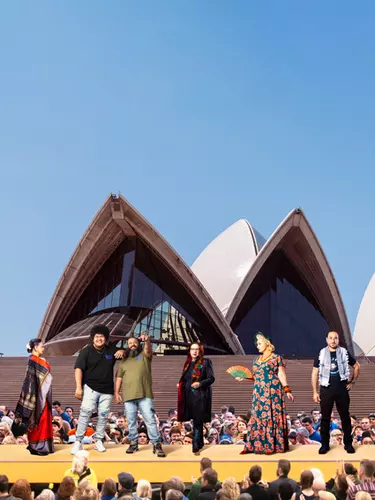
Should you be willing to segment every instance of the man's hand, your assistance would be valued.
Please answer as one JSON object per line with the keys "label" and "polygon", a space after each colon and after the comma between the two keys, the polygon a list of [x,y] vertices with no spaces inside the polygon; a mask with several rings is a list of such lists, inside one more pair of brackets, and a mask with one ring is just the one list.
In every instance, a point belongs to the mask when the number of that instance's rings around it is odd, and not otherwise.
{"label": "man's hand", "polygon": [[120,394],[119,393],[115,393],[114,398],[116,404],[122,403],[122,398]]}
{"label": "man's hand", "polygon": [[75,392],[75,398],[79,399],[77,400],[82,400],[83,392],[82,388],[77,388]]}
{"label": "man's hand", "polygon": [[146,333],[142,333],[139,338],[140,341],[145,342],[149,341],[149,337]]}
{"label": "man's hand", "polygon": [[318,404],[319,402],[320,404],[320,397],[318,393],[316,392],[314,392],[313,395],[313,401]]}
{"label": "man's hand", "polygon": [[117,352],[114,354],[114,356],[116,359],[120,359],[123,358],[125,352],[122,348],[122,350],[115,351]]}
{"label": "man's hand", "polygon": [[200,383],[199,382],[195,382],[190,386],[194,389],[198,389],[200,387]]}
{"label": "man's hand", "polygon": [[353,382],[349,382],[346,386],[347,391],[350,391],[353,387],[354,383]]}

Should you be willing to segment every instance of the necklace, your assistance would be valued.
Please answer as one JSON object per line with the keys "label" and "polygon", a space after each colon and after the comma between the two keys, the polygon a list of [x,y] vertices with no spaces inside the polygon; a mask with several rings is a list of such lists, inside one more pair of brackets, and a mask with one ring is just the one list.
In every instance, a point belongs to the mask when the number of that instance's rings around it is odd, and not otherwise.
{"label": "necklace", "polygon": [[268,360],[272,355],[272,352],[270,352],[266,355],[268,356],[263,357],[264,353],[260,356],[260,362],[264,362]]}

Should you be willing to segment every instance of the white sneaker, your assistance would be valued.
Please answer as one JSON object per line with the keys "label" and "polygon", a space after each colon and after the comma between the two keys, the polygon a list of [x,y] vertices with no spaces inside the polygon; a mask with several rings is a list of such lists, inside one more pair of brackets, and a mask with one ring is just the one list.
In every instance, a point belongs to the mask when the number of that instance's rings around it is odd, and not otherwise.
{"label": "white sneaker", "polygon": [[83,449],[82,444],[80,441],[75,441],[75,442],[72,447],[70,451],[71,454],[74,455],[78,452]]}
{"label": "white sneaker", "polygon": [[95,450],[102,453],[102,452],[106,452],[106,448],[104,446],[102,441],[101,440],[97,440],[94,446],[94,450]]}

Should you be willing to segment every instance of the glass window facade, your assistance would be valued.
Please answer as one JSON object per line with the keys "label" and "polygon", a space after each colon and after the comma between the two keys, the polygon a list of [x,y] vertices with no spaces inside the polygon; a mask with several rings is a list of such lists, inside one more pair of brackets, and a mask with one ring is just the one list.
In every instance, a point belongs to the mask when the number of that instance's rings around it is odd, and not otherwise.
{"label": "glass window facade", "polygon": [[[65,330],[73,331],[72,326],[88,317],[111,311],[127,315],[133,325],[135,336],[146,330],[153,338],[163,342],[159,344],[158,350],[171,349],[174,342],[176,350],[193,341],[200,340],[218,352],[228,352],[228,348],[219,332],[180,281],[159,258],[139,238],[133,237],[124,240],[108,259],[88,286],[62,326],[59,330],[59,338]],[[124,331],[124,335],[129,334],[130,325],[128,331]]]}
{"label": "glass window facade", "polygon": [[325,344],[326,334],[330,329],[328,324],[308,286],[282,250],[276,250],[268,259],[249,288],[231,324],[247,354],[256,354],[257,350],[254,344],[254,336],[258,330],[271,337],[277,353],[290,357],[309,358],[314,357]]}

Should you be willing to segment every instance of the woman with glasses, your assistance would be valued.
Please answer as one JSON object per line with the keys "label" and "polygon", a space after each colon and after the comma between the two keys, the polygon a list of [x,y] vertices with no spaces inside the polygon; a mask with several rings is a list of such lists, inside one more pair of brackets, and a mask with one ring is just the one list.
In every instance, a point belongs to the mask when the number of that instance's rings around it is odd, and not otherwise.
{"label": "woman with glasses", "polygon": [[215,380],[211,360],[204,358],[204,348],[202,344],[198,343],[192,343],[190,347],[188,355],[184,365],[181,377],[178,386],[178,421],[183,422],[193,420],[193,437],[192,448],[194,454],[199,455],[200,451],[204,447],[203,424],[211,421],[212,392],[211,387]]}

